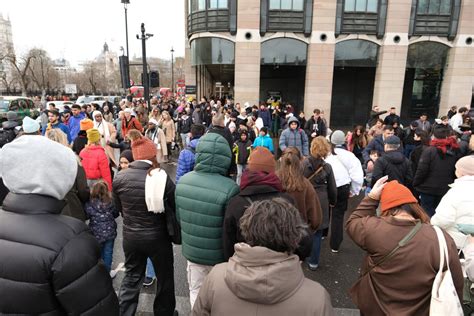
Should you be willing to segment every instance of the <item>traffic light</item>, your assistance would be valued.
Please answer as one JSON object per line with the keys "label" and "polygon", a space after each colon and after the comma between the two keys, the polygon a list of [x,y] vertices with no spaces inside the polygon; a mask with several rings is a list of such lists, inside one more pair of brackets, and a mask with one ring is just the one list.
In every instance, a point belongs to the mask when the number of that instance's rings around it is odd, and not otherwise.
{"label": "traffic light", "polygon": [[125,89],[129,88],[130,86],[129,67],[128,56],[120,56],[119,59],[120,72],[121,76],[122,87]]}
{"label": "traffic light", "polygon": [[149,75],[150,85],[150,87],[156,88],[154,87],[159,87],[159,75],[158,71],[151,71]]}

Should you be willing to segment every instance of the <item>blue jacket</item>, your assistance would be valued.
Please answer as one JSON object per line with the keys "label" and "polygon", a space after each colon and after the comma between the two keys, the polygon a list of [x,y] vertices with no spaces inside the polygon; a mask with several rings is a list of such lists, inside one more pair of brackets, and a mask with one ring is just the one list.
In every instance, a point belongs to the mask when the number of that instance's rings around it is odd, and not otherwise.
{"label": "blue jacket", "polygon": [[[65,125],[62,123],[58,123],[54,125],[52,125],[52,128],[58,128],[63,132],[66,134],[69,145],[72,142],[69,128]],[[47,125],[43,127],[42,133],[43,137],[46,133],[46,129],[47,130],[50,123],[47,124]]]}
{"label": "blue jacket", "polygon": [[271,137],[267,134],[268,135],[262,136],[261,135],[256,138],[252,146],[253,148],[257,147],[262,146],[260,147],[265,147],[271,151],[273,154],[274,152],[273,141]]}
{"label": "blue jacket", "polygon": [[[282,151],[289,147],[295,147],[301,152],[303,156],[309,156],[309,145],[308,138],[306,134],[300,127],[299,120],[295,117],[291,117],[288,121],[288,127],[282,133],[280,137],[279,146]],[[289,127],[292,122],[297,122],[298,126],[294,131]]]}
{"label": "blue jacket", "polygon": [[71,116],[69,122],[69,131],[71,142],[73,142],[78,135],[78,134],[80,130],[80,121],[84,119],[86,117],[84,113],[83,112],[79,112],[81,113],[77,116]]}
{"label": "blue jacket", "polygon": [[265,111],[259,110],[258,113],[259,117],[261,117],[263,121],[264,126],[268,128],[271,128],[272,124],[272,119],[271,112],[268,110],[263,110]]}
{"label": "blue jacket", "polygon": [[117,234],[117,225],[115,219],[119,215],[116,209],[111,202],[107,204],[100,201],[96,199],[86,203],[86,207],[85,209],[88,216],[90,218],[89,227],[100,244],[108,240],[112,240],[116,238]]}
{"label": "blue jacket", "polygon": [[195,154],[196,148],[199,142],[199,138],[195,139],[191,140],[191,141],[186,149],[182,150],[179,156],[178,160],[178,164],[176,174],[176,179],[175,183],[177,184],[180,178],[186,174],[194,169],[195,161]]}
{"label": "blue jacket", "polygon": [[363,157],[365,163],[369,161],[370,159],[370,152],[373,150],[377,150],[380,154],[384,153],[384,143],[382,135],[375,136],[372,140],[363,151],[362,153]]}

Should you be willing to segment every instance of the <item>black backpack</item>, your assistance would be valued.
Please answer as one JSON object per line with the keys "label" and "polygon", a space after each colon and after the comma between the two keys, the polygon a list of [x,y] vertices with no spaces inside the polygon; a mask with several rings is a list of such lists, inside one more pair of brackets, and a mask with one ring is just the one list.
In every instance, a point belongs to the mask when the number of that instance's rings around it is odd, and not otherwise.
{"label": "black backpack", "polygon": [[15,139],[16,138],[16,134],[14,130],[15,129],[8,129],[0,128],[0,148],[1,148],[8,143],[9,143]]}

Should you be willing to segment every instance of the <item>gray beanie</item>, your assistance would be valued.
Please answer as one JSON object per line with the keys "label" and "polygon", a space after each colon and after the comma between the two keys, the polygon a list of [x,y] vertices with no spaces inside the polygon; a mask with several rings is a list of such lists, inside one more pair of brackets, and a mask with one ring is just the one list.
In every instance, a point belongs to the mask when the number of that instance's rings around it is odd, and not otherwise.
{"label": "gray beanie", "polygon": [[12,111],[8,111],[7,114],[7,120],[10,121],[16,121],[18,118],[18,116],[16,112]]}
{"label": "gray beanie", "polygon": [[62,201],[75,182],[77,172],[78,164],[73,151],[65,146],[39,135],[24,135],[3,147],[1,151],[0,160],[0,173],[6,186],[10,192],[20,194],[39,194],[49,196]]}
{"label": "gray beanie", "polygon": [[346,140],[345,137],[345,133],[340,130],[336,130],[331,134],[330,139],[331,143],[337,146],[338,145],[344,145]]}

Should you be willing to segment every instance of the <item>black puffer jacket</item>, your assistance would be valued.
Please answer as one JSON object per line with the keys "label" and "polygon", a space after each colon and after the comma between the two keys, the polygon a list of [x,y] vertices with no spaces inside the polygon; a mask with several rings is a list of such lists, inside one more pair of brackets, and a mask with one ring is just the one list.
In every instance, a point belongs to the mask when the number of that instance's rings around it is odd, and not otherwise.
{"label": "black puffer jacket", "polygon": [[381,157],[375,163],[373,172],[372,179],[371,187],[374,187],[376,181],[377,181],[384,176],[388,175],[388,181],[397,180],[401,184],[405,185],[409,188],[412,188],[413,178],[413,171],[411,166],[411,162],[404,156],[402,152],[397,150],[393,151],[388,151]]}
{"label": "black puffer jacket", "polygon": [[[147,163],[143,161],[134,161],[128,168],[119,172],[113,182],[113,192],[115,204],[117,209],[123,216],[123,237],[128,239],[137,240],[153,240],[167,237],[166,220],[164,214],[157,214],[148,211],[145,199],[145,184],[147,173],[151,166]],[[169,210],[175,212],[175,185],[168,175],[164,194],[165,200],[165,212]]]}
{"label": "black puffer jacket", "polygon": [[413,185],[418,192],[433,195],[442,196],[446,194],[449,189],[449,184],[453,183],[455,179],[455,165],[460,152],[449,149],[446,154],[441,153],[435,146],[429,146],[422,152],[414,178]]}
{"label": "black puffer jacket", "polygon": [[99,244],[84,223],[73,218],[59,215],[65,203],[50,197],[32,194],[28,195],[9,193],[3,203],[3,210],[0,210],[0,287],[2,295],[0,301],[0,315],[10,314],[21,315],[119,315],[118,301],[110,277],[101,261]]}

